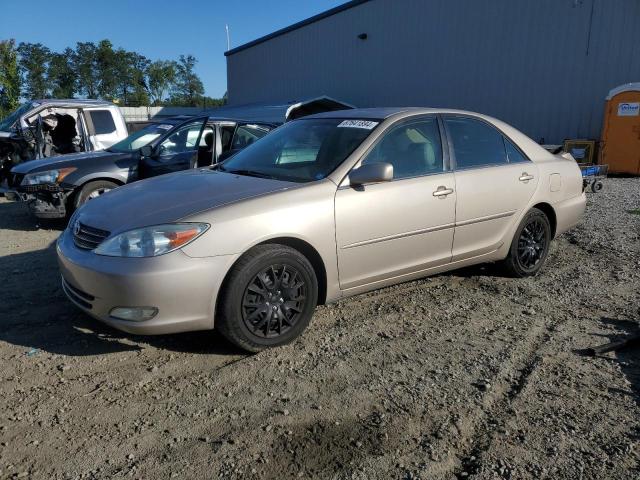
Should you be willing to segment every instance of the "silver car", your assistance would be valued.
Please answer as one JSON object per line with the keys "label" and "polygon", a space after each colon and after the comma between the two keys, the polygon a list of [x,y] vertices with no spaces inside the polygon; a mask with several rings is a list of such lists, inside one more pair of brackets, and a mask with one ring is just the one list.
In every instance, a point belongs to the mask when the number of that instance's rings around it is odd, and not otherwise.
{"label": "silver car", "polygon": [[286,343],[299,336],[309,324],[316,306],[374,289],[478,263],[499,261],[515,278],[538,274],[548,254],[551,239],[578,223],[586,205],[579,168],[573,159],[552,155],[520,132],[495,118],[463,111],[415,108],[387,108],[327,112],[288,123],[216,167],[192,170],[131,184],[108,193],[78,210],[56,243],[64,290],[73,303],[99,320],[124,331],[139,334],[161,334],[214,328],[236,345],[252,352]]}

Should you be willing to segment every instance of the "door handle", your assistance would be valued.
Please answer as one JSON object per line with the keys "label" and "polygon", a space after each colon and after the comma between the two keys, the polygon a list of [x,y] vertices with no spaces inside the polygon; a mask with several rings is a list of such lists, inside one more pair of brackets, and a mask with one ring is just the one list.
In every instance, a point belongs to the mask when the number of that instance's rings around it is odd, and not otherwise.
{"label": "door handle", "polygon": [[445,187],[446,186],[439,186],[436,191],[433,192],[433,196],[437,197],[444,198],[448,195],[452,194],[454,191],[453,189]]}
{"label": "door handle", "polygon": [[528,172],[523,172],[521,176],[519,177],[519,181],[523,182],[527,182],[534,179],[534,176],[527,173]]}

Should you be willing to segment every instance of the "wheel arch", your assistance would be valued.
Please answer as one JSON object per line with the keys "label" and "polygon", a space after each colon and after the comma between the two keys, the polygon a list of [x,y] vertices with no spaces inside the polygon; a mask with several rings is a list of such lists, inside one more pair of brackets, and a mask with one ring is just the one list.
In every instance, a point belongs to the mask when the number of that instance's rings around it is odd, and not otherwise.
{"label": "wheel arch", "polygon": [[532,207],[537,209],[543,212],[547,217],[549,221],[551,228],[551,239],[555,238],[556,233],[557,229],[557,218],[556,213],[553,207],[548,203],[544,202],[540,202]]}
{"label": "wheel arch", "polygon": [[75,206],[76,200],[77,197],[85,186],[90,183],[98,181],[106,181],[114,183],[118,186],[122,186],[126,184],[121,179],[107,176],[97,176],[83,179],[73,188],[72,193],[67,197],[71,205]]}
{"label": "wheel arch", "polygon": [[254,245],[237,258],[228,269],[220,286],[225,285],[232,270],[239,260],[248,252],[257,246],[266,245],[284,245],[296,250],[304,256],[311,264],[315,272],[318,283],[318,299],[317,304],[321,305],[326,302],[327,288],[327,274],[325,264],[316,248],[306,241],[299,238],[298,237],[278,237],[270,238]]}
{"label": "wheel arch", "polygon": [[99,177],[88,178],[83,180],[81,184],[76,187],[76,190],[81,189],[89,183],[99,181],[106,181],[110,182],[115,183],[119,186],[125,185],[125,182],[118,178],[106,176],[97,176]]}

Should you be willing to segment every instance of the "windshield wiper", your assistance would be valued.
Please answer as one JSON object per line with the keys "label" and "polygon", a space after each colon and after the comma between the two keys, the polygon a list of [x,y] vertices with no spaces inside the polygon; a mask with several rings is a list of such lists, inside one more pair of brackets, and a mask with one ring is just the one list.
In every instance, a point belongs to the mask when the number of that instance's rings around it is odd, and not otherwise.
{"label": "windshield wiper", "polygon": [[257,177],[259,178],[278,179],[271,175],[264,173],[246,169],[242,169],[232,170],[225,169],[222,171],[232,174]]}

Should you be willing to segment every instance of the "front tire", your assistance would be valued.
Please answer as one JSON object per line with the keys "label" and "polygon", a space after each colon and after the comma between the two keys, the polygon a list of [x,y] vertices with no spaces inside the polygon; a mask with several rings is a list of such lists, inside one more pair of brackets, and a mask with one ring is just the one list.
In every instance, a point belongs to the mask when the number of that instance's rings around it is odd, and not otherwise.
{"label": "front tire", "polygon": [[255,352],[289,343],[299,336],[310,323],[317,303],[318,293],[317,279],[313,268],[305,256],[289,246],[274,245],[258,245],[245,254],[232,268],[221,290],[215,328],[232,343],[247,351]]}
{"label": "front tire", "polygon": [[532,208],[525,216],[518,227],[511,244],[508,257],[504,260],[503,265],[507,273],[511,276],[521,278],[536,275],[540,270],[545,262],[548,255],[551,239],[551,228],[550,223],[545,213],[536,208]]}
{"label": "front tire", "polygon": [[113,189],[118,187],[118,184],[110,181],[102,180],[89,182],[85,184],[75,198],[74,207],[76,209],[83,205],[87,202]]}

